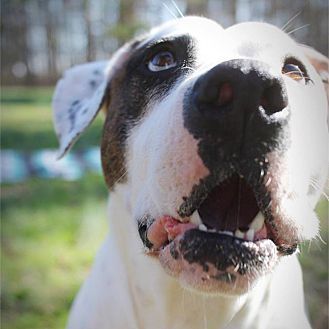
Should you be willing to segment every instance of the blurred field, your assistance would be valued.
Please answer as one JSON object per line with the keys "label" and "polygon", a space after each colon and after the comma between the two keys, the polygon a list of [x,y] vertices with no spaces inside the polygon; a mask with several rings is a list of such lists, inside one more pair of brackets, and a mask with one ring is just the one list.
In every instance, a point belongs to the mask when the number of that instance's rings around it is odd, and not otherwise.
{"label": "blurred field", "polygon": [[[2,308],[1,328],[9,329],[28,329],[63,328],[66,321],[68,311],[76,291],[87,274],[96,251],[106,232],[106,208],[107,192],[102,177],[91,174],[78,181],[74,182],[35,179],[19,184],[2,186],[1,200],[2,216]],[[50,102],[52,89],[7,88],[2,90],[1,105],[1,131],[2,149],[11,148],[26,151],[43,148],[57,148],[57,142],[52,128]],[[98,119],[89,130],[86,136],[77,144],[77,149],[90,145],[97,145],[101,134],[102,120]]]}
{"label": "blurred field", "polygon": [[[64,327],[68,311],[75,294],[83,279],[87,274],[96,251],[106,231],[106,204],[107,192],[101,176],[87,175],[81,180],[74,182],[35,179],[19,184],[2,186],[1,200],[2,214],[2,316],[1,323],[3,329],[55,329]],[[2,148],[12,148],[26,151],[43,148],[55,148],[57,144],[52,128],[50,107],[51,89],[6,88],[1,91],[1,132]],[[315,240],[311,245],[307,244],[302,246],[301,260],[304,268],[308,308],[315,329],[327,329],[328,322],[328,246]],[[90,145],[97,145],[101,134],[102,121],[99,117],[76,147],[80,148]],[[328,244],[328,202],[323,200],[318,207],[322,229],[322,237]]]}

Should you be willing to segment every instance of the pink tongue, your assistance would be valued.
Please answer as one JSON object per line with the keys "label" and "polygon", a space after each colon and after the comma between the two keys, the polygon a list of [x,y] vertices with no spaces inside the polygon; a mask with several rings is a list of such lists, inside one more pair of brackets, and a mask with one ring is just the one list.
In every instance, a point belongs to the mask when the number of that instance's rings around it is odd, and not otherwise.
{"label": "pink tongue", "polygon": [[147,237],[149,241],[153,244],[153,249],[158,249],[168,241],[172,240],[179,235],[192,228],[196,228],[196,225],[191,223],[182,223],[170,216],[164,216],[155,220],[151,225],[148,230]]}

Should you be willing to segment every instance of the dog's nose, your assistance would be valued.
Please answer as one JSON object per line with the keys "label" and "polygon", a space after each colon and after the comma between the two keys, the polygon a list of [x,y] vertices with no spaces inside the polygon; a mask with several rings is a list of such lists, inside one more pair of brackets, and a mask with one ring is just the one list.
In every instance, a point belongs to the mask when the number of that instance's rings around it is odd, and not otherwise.
{"label": "dog's nose", "polygon": [[282,79],[279,75],[272,74],[269,66],[263,62],[245,59],[224,62],[216,66],[198,78],[193,87],[186,92],[183,111],[185,128],[197,139],[202,147],[203,159],[207,158],[216,166],[218,162],[237,156],[245,158],[257,158],[280,146],[282,139],[282,133],[288,122],[289,110],[286,91]]}
{"label": "dog's nose", "polygon": [[270,68],[264,63],[257,61],[245,59],[233,60],[222,63],[218,65],[199,78],[193,89],[193,96],[195,104],[200,111],[200,116],[204,110],[211,119],[209,111],[221,113],[227,111],[235,111],[237,115],[242,115],[242,112],[264,111],[267,116],[283,110],[287,105],[287,98],[282,86],[282,80],[270,74]]}

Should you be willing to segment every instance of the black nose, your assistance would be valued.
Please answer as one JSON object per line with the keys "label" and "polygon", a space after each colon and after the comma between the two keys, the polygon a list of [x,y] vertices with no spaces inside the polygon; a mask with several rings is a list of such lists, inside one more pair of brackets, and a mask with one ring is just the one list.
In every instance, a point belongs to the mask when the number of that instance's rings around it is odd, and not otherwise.
{"label": "black nose", "polygon": [[216,144],[223,154],[228,155],[241,152],[250,148],[259,149],[259,145],[267,145],[267,149],[261,152],[269,151],[279,141],[279,133],[287,118],[287,98],[285,89],[281,78],[272,74],[269,66],[263,62],[245,59],[226,61],[214,67],[199,78],[195,83],[191,91],[187,92],[184,103],[184,119],[185,127],[198,139],[207,139],[208,144]]}
{"label": "black nose", "polygon": [[282,87],[282,81],[279,77],[275,77],[270,74],[270,68],[264,63],[257,61],[244,59],[240,60],[233,60],[222,63],[218,65],[199,78],[194,87],[193,92],[194,101],[200,109],[211,109],[218,112],[235,109],[238,111],[256,111],[263,109],[267,115],[282,111],[287,105],[287,99]]}

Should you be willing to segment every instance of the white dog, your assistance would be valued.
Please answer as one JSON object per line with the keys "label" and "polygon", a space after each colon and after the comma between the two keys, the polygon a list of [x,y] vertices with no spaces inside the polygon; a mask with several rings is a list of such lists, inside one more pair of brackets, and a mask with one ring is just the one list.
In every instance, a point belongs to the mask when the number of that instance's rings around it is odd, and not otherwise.
{"label": "white dog", "polygon": [[163,329],[238,328],[303,329],[310,328],[305,312],[301,270],[295,254],[298,243],[318,236],[318,221],[314,209],[325,183],[328,154],[327,101],[321,77],[305,54],[311,54],[311,59],[320,69],[326,67],[326,59],[314,51],[300,46],[278,28],[262,23],[243,23],[224,29],[213,21],[204,18],[188,17],[169,22],[125,45],[107,62],[88,63],[69,70],[57,86],[53,101],[55,126],[60,143],[60,156],[64,155],[101,109],[105,108],[106,114],[101,150],[103,169],[107,185],[111,191],[109,205],[110,231],[97,257],[91,273],[75,300],[68,324],[70,329]]}

